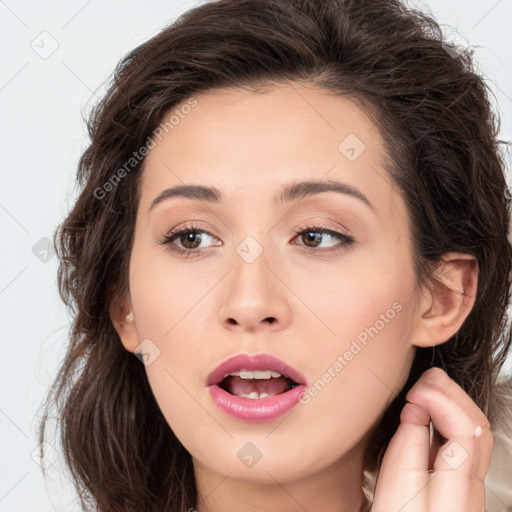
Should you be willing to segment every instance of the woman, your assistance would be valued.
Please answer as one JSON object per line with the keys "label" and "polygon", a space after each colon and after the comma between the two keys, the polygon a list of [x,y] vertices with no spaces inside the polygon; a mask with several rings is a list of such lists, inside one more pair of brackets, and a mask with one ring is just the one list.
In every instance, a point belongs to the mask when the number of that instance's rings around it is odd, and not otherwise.
{"label": "woman", "polygon": [[484,488],[496,431],[510,437],[510,383],[497,379],[512,339],[506,321],[512,253],[508,237],[510,202],[497,135],[498,129],[483,80],[474,70],[470,52],[446,46],[436,21],[393,0],[221,0],[195,8],[130,53],[116,69],[114,83],[89,120],[91,142],[79,163],[80,196],[55,236],[60,256],[59,283],[62,298],[75,314],[69,349],[46,405],[61,402],[60,420],[64,452],[83,504],[91,500],[98,511],[358,510],[387,511],[483,511],[491,490]]}

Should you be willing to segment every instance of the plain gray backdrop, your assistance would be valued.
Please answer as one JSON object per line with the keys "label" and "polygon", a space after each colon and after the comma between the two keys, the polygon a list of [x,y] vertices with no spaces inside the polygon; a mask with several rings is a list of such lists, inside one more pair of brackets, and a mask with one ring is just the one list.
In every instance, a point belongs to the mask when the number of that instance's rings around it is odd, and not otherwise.
{"label": "plain gray backdrop", "polygon": [[[123,2],[112,0],[56,0],[45,2],[30,0],[0,0],[0,121],[1,125],[0,218],[1,234],[0,296],[2,357],[0,366],[0,512],[78,511],[69,481],[62,470],[60,453],[55,452],[48,492],[45,487],[36,453],[38,445],[36,429],[40,404],[54,376],[65,350],[70,319],[58,296],[56,284],[57,259],[48,248],[48,241],[75,199],[74,183],[77,162],[88,141],[83,117],[103,94],[116,64],[127,52],[153,35],[183,12],[201,3],[197,1],[160,0]],[[501,116],[501,139],[512,140],[512,0],[418,0],[414,3],[422,9],[430,10],[454,40],[476,47],[476,59],[495,96],[495,108]]]}

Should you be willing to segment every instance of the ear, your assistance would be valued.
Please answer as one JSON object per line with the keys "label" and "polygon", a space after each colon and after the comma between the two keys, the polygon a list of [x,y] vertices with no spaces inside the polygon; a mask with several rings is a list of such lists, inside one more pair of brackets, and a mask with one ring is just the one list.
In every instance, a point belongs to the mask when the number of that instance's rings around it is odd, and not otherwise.
{"label": "ear", "polygon": [[461,253],[452,252],[443,254],[440,265],[436,269],[432,278],[431,288],[423,291],[419,306],[419,315],[415,329],[411,339],[412,344],[418,347],[428,347],[443,343],[452,337],[459,329],[470,312],[475,302],[478,282],[478,262],[474,256]]}
{"label": "ear", "polygon": [[134,353],[136,348],[140,343],[134,317],[129,298],[116,299],[116,295],[113,293],[109,295],[108,303],[109,305],[109,312],[111,320],[115,329],[118,334],[122,344],[127,351]]}

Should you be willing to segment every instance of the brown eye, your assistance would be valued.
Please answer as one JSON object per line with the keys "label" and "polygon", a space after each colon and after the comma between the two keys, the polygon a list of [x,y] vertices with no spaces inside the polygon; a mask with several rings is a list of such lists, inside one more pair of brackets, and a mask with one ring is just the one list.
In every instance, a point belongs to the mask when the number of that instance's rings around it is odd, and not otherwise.
{"label": "brown eye", "polygon": [[200,232],[192,231],[187,231],[182,233],[177,236],[177,238],[185,249],[194,249],[198,248],[201,243],[201,236]]}
{"label": "brown eye", "polygon": [[[316,253],[328,252],[326,253],[342,250],[355,243],[355,239],[351,236],[345,234],[331,229],[325,226],[309,226],[304,229],[296,231],[298,239],[304,242],[294,245],[300,245]],[[330,238],[341,242],[332,244],[324,249],[321,248],[315,251],[325,240]]]}
{"label": "brown eye", "polygon": [[[190,225],[177,230],[175,230],[166,235],[159,243],[162,245],[166,245],[170,251],[181,255],[190,256],[200,252],[208,247],[201,247],[202,242],[207,242],[208,238],[216,238],[208,232],[194,225]],[[222,244],[214,244],[218,246]]]}
{"label": "brown eye", "polygon": [[321,243],[323,238],[325,237],[325,233],[316,232],[312,231],[308,231],[306,232],[302,232],[302,240],[306,243],[304,244],[310,247],[316,247]]}

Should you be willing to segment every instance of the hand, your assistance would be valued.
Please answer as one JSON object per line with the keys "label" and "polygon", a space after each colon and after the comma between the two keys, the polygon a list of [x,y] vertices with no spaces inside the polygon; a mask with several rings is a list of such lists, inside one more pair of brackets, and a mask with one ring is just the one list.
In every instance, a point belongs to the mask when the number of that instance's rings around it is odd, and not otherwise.
{"label": "hand", "polygon": [[[403,408],[400,418],[401,422],[385,453],[378,477],[371,512],[484,512],[484,481],[488,470],[494,440],[490,430],[490,424],[483,413],[461,387],[457,384],[440,368],[431,368],[423,374],[406,395],[407,404]],[[435,430],[447,441],[441,446],[434,444],[430,451],[430,420]]]}

